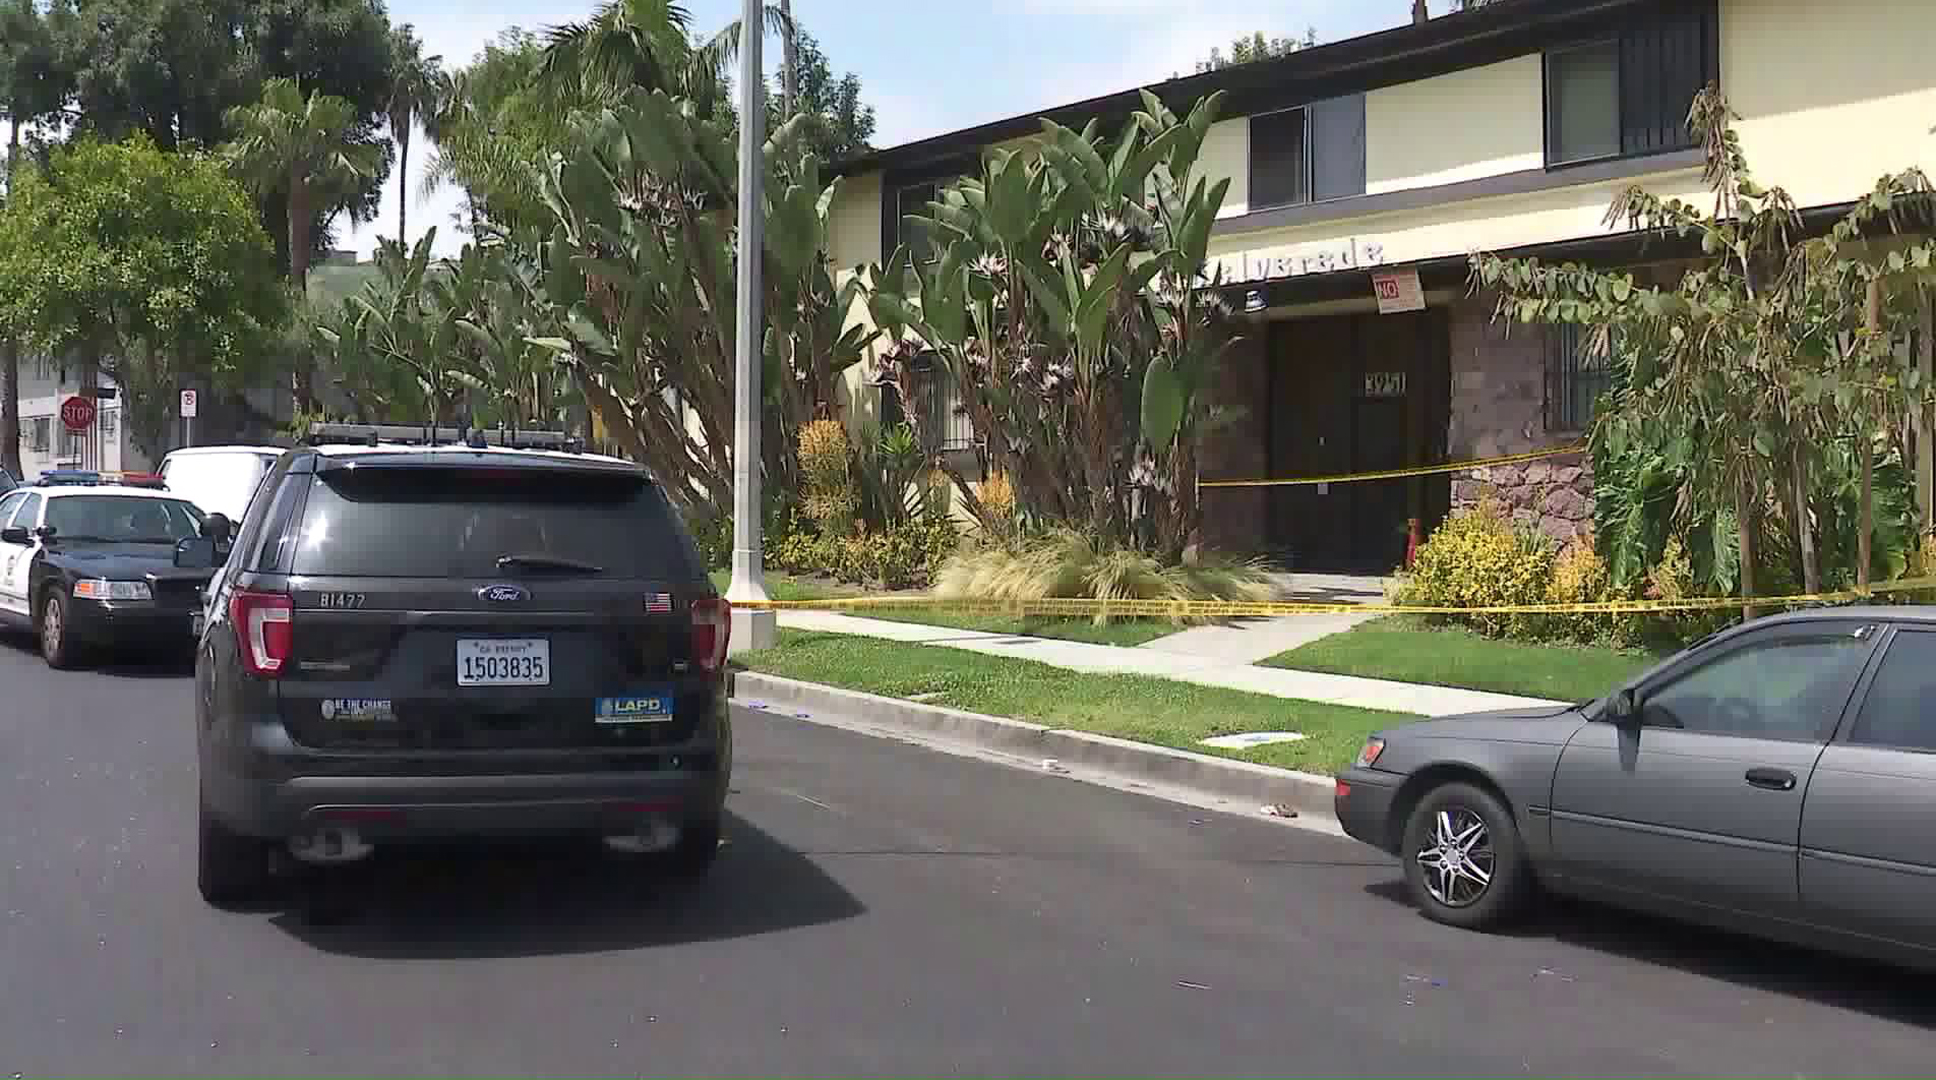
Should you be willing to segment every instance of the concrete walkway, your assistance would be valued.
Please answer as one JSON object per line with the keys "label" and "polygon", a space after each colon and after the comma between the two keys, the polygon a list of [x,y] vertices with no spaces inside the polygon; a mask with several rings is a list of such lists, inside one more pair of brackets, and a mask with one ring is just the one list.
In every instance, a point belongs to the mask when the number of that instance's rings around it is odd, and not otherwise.
{"label": "concrete walkway", "polygon": [[1476,711],[1560,704],[1530,698],[1384,680],[1261,667],[1220,657],[953,629],[812,611],[781,611],[778,621],[782,627],[866,636],[896,641],[949,647],[995,656],[1031,660],[1073,671],[1146,675],[1212,687],[1221,687],[1285,698],[1316,701],[1372,709],[1434,716]]}
{"label": "concrete walkway", "polygon": [[[1239,619],[1223,624],[1192,627],[1142,645],[1141,649],[1216,659],[1230,664],[1253,664],[1370,621],[1376,614],[1338,614]],[[1381,602],[1385,597],[1385,581],[1374,577],[1298,573],[1278,575],[1281,601],[1333,604],[1360,604]]]}

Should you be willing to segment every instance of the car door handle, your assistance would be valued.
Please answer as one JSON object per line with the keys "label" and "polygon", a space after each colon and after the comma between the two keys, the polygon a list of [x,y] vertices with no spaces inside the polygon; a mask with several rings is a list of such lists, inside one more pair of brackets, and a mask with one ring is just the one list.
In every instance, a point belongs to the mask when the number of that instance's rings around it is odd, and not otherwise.
{"label": "car door handle", "polygon": [[1772,790],[1784,791],[1791,790],[1796,786],[1797,778],[1793,773],[1782,769],[1762,767],[1748,769],[1744,777],[1750,786]]}

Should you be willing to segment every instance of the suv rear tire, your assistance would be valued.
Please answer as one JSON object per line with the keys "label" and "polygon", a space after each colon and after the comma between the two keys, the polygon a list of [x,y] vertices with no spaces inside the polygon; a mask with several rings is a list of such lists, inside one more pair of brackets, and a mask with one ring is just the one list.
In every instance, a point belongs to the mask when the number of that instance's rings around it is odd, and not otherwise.
{"label": "suv rear tire", "polygon": [[214,819],[204,804],[199,811],[198,866],[198,888],[205,902],[218,907],[236,906],[264,899],[268,894],[270,882],[269,843],[237,834]]}
{"label": "suv rear tire", "polygon": [[718,858],[722,832],[720,821],[715,818],[685,825],[673,847],[658,856],[660,866],[674,876],[689,878],[704,877]]}

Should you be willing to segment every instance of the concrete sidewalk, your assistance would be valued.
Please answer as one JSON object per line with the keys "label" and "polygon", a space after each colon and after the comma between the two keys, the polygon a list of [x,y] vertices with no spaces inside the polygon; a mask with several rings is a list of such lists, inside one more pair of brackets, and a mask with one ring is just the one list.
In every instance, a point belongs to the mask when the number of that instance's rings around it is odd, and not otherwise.
{"label": "concrete sidewalk", "polygon": [[1477,711],[1563,704],[1524,697],[1375,679],[1260,667],[1223,658],[1143,647],[1132,648],[929,626],[812,611],[781,611],[778,623],[787,628],[859,635],[904,642],[950,647],[995,656],[1030,660],[1073,671],[1143,675],[1286,698],[1432,716]]}

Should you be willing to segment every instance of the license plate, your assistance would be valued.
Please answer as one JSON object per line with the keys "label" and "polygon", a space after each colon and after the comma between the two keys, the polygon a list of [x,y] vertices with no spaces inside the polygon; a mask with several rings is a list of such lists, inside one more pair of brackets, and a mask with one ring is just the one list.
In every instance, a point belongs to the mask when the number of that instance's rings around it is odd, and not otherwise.
{"label": "license plate", "polygon": [[551,681],[551,661],[548,639],[458,639],[456,652],[458,685],[467,687],[486,686],[549,686]]}
{"label": "license plate", "polygon": [[647,693],[628,696],[600,698],[595,702],[595,722],[599,724],[635,724],[668,722],[674,719],[674,696],[668,688]]}

